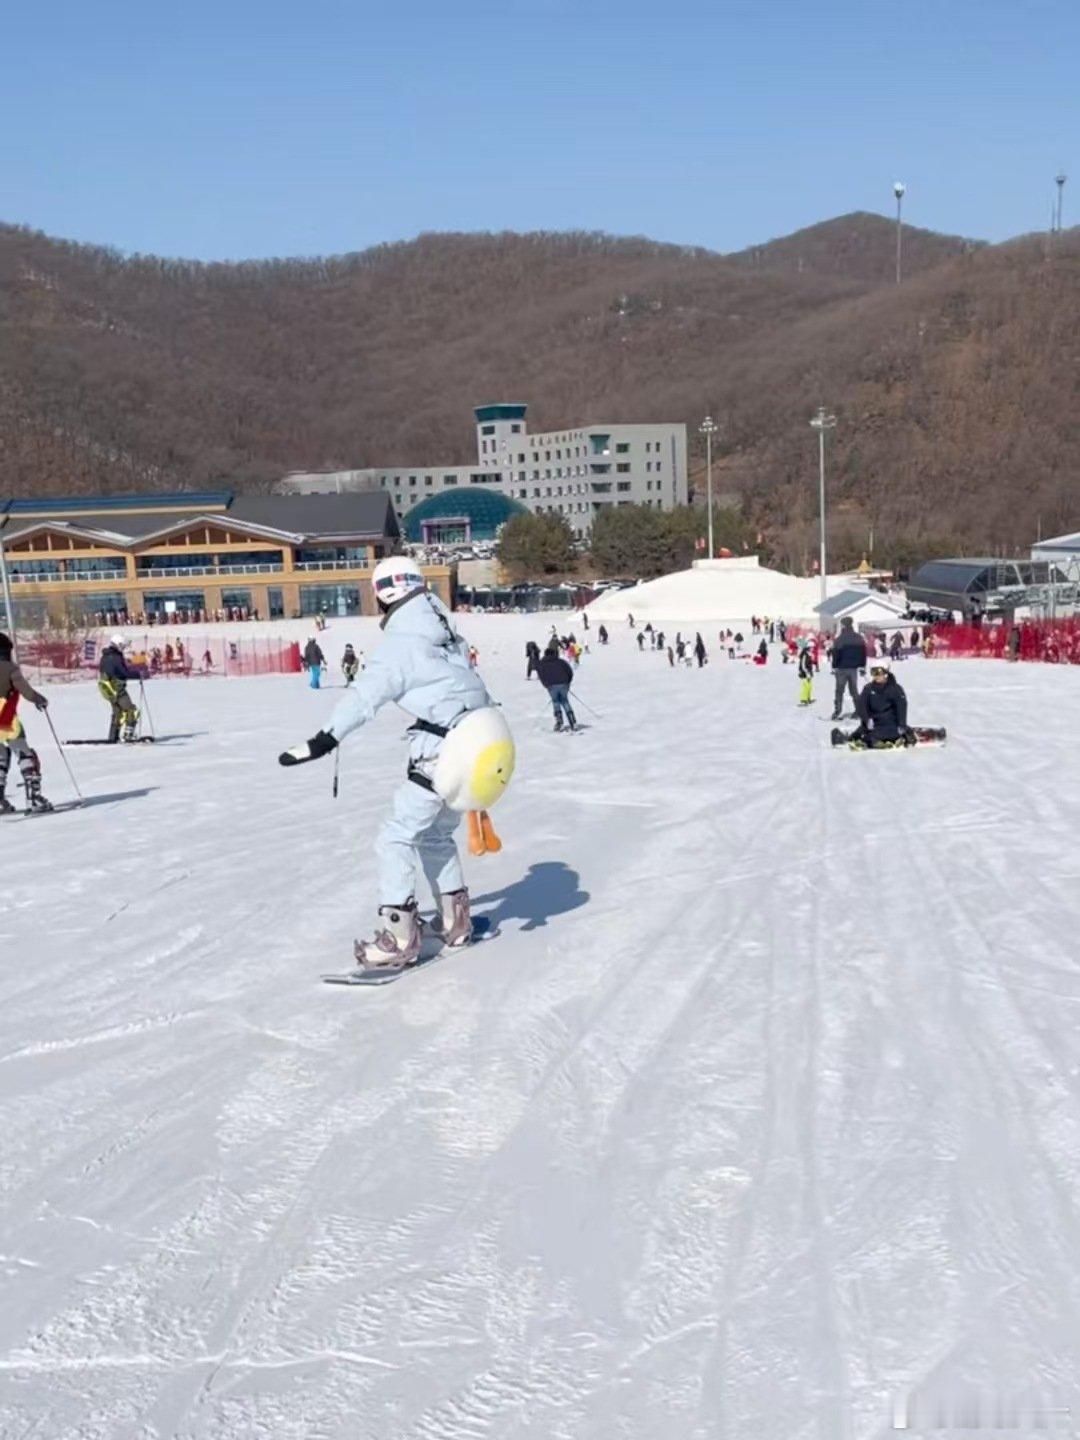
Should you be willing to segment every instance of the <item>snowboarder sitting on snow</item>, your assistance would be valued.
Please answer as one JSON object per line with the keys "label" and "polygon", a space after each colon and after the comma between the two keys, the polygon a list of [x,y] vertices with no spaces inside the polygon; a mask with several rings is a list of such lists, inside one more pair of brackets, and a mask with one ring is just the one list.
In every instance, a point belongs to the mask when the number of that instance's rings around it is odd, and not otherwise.
{"label": "snowboarder sitting on snow", "polygon": [[850,735],[844,736],[837,730],[833,732],[833,743],[856,743],[871,748],[915,741],[907,723],[907,699],[904,691],[891,672],[891,662],[885,658],[870,660],[870,681],[858,696],[857,711],[861,726]]}
{"label": "snowboarder sitting on snow", "polygon": [[355,680],[360,668],[360,661],[351,643],[346,643],[341,664],[347,688]]}
{"label": "snowboarder sitting on snow", "polygon": [[548,691],[552,704],[557,732],[562,730],[564,714],[570,730],[577,730],[576,718],[569,700],[569,691],[574,678],[571,666],[559,656],[554,648],[549,647],[537,667],[538,678]]}
{"label": "snowboarder sitting on snow", "polygon": [[373,940],[355,942],[355,960],[364,968],[398,970],[417,961],[421,945],[421,926],[414,892],[419,864],[436,897],[439,913],[434,927],[450,948],[468,944],[472,934],[469,899],[454,834],[461,817],[433,790],[431,776],[446,736],[466,714],[492,705],[483,681],[469,665],[467,645],[454,628],[450,612],[428,589],[414,560],[392,556],[376,565],[372,582],[383,617],[384,641],[356,683],[340,700],[325,730],[280,756],[279,763],[291,767],[329,754],[350,732],[372,721],[382,706],[394,701],[417,720],[411,731],[408,777],[395,793],[392,814],[377,833],[376,852],[380,926]]}
{"label": "snowboarder sitting on snow", "polygon": [[[111,708],[108,744],[116,743],[122,739],[126,744],[135,741],[139,712],[127,690],[127,681],[141,679],[141,672],[127,663],[124,654],[125,639],[119,634],[113,636],[109,644],[103,649],[99,662],[98,689]],[[170,647],[166,645],[166,669],[171,658]]]}
{"label": "snowboarder sitting on snow", "polygon": [[54,807],[41,794],[41,775],[39,757],[30,746],[23,726],[16,713],[20,696],[26,699],[40,710],[46,710],[48,700],[31,686],[13,659],[11,639],[5,634],[0,634],[0,814],[13,813],[15,808],[4,794],[12,756],[17,756],[30,812],[48,812]]}

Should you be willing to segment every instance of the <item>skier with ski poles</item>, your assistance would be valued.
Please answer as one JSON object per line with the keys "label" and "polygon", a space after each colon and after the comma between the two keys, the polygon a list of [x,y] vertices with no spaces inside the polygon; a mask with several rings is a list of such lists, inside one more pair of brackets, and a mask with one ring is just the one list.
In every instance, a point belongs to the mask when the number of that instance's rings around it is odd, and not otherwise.
{"label": "skier with ski poles", "polygon": [[98,687],[102,696],[110,706],[110,724],[107,743],[133,743],[136,738],[136,728],[140,713],[128,692],[127,685],[128,680],[142,680],[141,670],[128,664],[124,652],[126,643],[122,635],[116,633],[100,655]]}
{"label": "skier with ski poles", "polygon": [[564,713],[570,731],[577,730],[576,718],[569,699],[569,691],[574,678],[572,667],[550,646],[537,667],[538,678],[547,690],[552,703],[555,721],[554,730],[560,733],[564,727]]}
{"label": "skier with ski poles", "polygon": [[49,701],[29,684],[13,657],[12,640],[5,634],[0,634],[0,814],[15,813],[15,807],[6,797],[5,793],[12,755],[17,757],[26,795],[28,813],[46,813],[54,808],[42,794],[40,762],[36,752],[30,745],[24,728],[17,715],[19,700],[24,697],[40,711],[46,710]]}
{"label": "skier with ski poles", "polygon": [[468,945],[473,934],[469,897],[454,836],[462,812],[470,813],[470,850],[477,854],[500,848],[485,811],[503,792],[513,770],[513,741],[500,712],[493,705],[481,677],[468,664],[468,645],[456,631],[449,610],[430,592],[416,562],[406,557],[389,557],[376,565],[372,580],[385,638],[372,660],[336,706],[325,729],[279,756],[282,766],[294,766],[329,755],[350,732],[372,721],[380,708],[393,701],[414,718],[406,779],[395,793],[392,812],[376,836],[376,855],[379,922],[373,939],[355,942],[356,974],[379,972],[390,978],[420,959],[422,931],[415,893],[418,869],[422,867],[439,907],[432,928],[448,947]]}

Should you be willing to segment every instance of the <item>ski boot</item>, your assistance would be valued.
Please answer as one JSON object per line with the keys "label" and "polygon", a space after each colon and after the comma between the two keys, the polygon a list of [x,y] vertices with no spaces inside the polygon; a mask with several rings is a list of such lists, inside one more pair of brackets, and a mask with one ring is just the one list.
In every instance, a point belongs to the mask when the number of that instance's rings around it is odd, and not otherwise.
{"label": "ski boot", "polygon": [[1,789],[0,792],[0,815],[11,814],[17,813],[16,808],[7,798]]}
{"label": "ski boot", "polygon": [[121,735],[122,742],[126,744],[135,743],[137,738],[136,731],[136,720],[131,723],[125,725]]}
{"label": "ski boot", "polygon": [[384,928],[377,930],[372,941],[355,941],[354,954],[359,969],[398,973],[416,962],[420,955],[421,935],[415,900],[411,900],[402,906],[381,906],[378,912],[380,919],[384,921]]}
{"label": "ski boot", "polygon": [[453,892],[441,893],[439,897],[439,912],[430,923],[430,930],[449,948],[460,948],[468,944],[472,937],[472,925],[468,890],[464,888]]}
{"label": "ski boot", "polygon": [[554,733],[561,733],[564,727],[561,715],[555,720]]}
{"label": "ski boot", "polygon": [[36,775],[28,775],[25,780],[25,786],[28,814],[40,814],[52,812],[55,807],[41,794],[40,777]]}

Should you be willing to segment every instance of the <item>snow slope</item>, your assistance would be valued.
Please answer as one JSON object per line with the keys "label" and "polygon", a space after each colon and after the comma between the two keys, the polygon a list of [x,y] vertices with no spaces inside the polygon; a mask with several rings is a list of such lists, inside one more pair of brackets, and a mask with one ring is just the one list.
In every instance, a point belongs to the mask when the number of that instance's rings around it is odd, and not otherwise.
{"label": "snow slope", "polygon": [[[788,620],[815,620],[815,609],[821,598],[819,580],[797,577],[759,565],[755,556],[696,562],[691,569],[668,574],[621,591],[607,591],[589,606],[590,618],[608,623],[625,622],[628,612],[633,614],[638,625],[648,620],[672,625],[722,621],[747,622],[753,614]],[[827,594],[833,594],[846,586],[842,577],[827,576]]]}
{"label": "snow slope", "polygon": [[[582,737],[551,735],[542,691],[523,680],[528,618],[465,617],[490,685],[505,701],[520,742],[519,778],[496,815],[505,850],[468,864],[478,907],[497,918],[501,937],[374,993],[320,986],[371,917],[370,839],[403,768],[402,717],[388,713],[344,750],[340,799],[331,801],[329,763],[282,772],[277,750],[317,729],[332,701],[298,679],[155,681],[150,694],[159,731],[180,737],[157,747],[68,750],[92,804],[45,820],[0,822],[4,861],[0,1027],[0,1431],[5,1440],[664,1440],[831,1440],[883,1436],[943,1393],[1080,1395],[1080,966],[1076,957],[1079,672],[984,662],[907,662],[914,718],[951,727],[949,747],[883,756],[830,751],[824,705],[797,711],[792,668],[719,661],[703,671],[673,670],[622,633],[581,667]],[[57,688],[52,713],[65,736],[101,730],[104,708],[89,684]],[[55,801],[66,798],[65,778],[40,716],[28,717]]]}

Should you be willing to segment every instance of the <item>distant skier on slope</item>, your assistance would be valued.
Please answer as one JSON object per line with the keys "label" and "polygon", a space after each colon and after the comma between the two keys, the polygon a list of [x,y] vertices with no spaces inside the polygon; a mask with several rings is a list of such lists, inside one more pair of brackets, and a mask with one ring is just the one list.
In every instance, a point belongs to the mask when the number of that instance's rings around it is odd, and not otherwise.
{"label": "distant skier on slope", "polygon": [[305,646],[303,654],[303,665],[308,670],[310,688],[320,689],[322,669],[325,664],[325,657],[316,639],[311,636]]}
{"label": "distant skier on slope", "polygon": [[347,642],[344,649],[341,665],[346,687],[352,684],[355,680],[361,668],[362,660],[356,653],[352,644]]}
{"label": "distant skier on slope", "polygon": [[17,757],[24,785],[28,812],[44,813],[52,810],[54,806],[42,795],[40,763],[36,752],[31,748],[24,728],[16,713],[20,697],[25,698],[39,710],[46,710],[48,700],[31,686],[14,660],[12,642],[6,634],[0,634],[0,814],[14,813],[15,807],[6,797],[5,792],[12,755]]}
{"label": "distant skier on slope", "polygon": [[379,926],[372,941],[356,941],[354,956],[362,969],[399,971],[418,960],[422,936],[415,892],[418,867],[422,867],[438,905],[435,927],[447,946],[467,945],[472,935],[469,899],[454,835],[461,816],[434,789],[440,754],[456,726],[474,711],[490,711],[492,703],[479,674],[469,666],[467,644],[455,630],[449,610],[429,591],[415,562],[402,556],[381,560],[373,573],[373,586],[383,617],[384,641],[358,679],[336,706],[326,729],[278,757],[282,765],[293,766],[328,755],[350,732],[372,721],[382,706],[394,701],[414,717],[406,781],[396,791],[391,815],[376,837]]}
{"label": "distant skier on slope", "polygon": [[854,710],[858,713],[859,692],[855,678],[859,672],[865,673],[867,662],[867,645],[863,637],[854,630],[852,618],[846,615],[841,622],[841,629],[833,644],[832,664],[835,681],[835,693],[832,720],[840,719],[846,691],[850,692]]}
{"label": "distant skier on slope", "polygon": [[103,650],[99,662],[98,690],[111,707],[108,743],[113,744],[121,740],[128,744],[135,741],[139,712],[127,690],[127,681],[141,679],[141,671],[128,663],[124,655],[125,639],[117,633]]}
{"label": "distant skier on slope", "polygon": [[577,730],[576,718],[569,699],[569,691],[574,677],[572,667],[550,646],[541,660],[537,671],[539,680],[547,690],[552,703],[555,722],[554,728],[557,733],[564,729],[564,714],[570,730]]}
{"label": "distant skier on slope", "polygon": [[812,686],[814,671],[813,661],[808,640],[804,637],[798,641],[798,658],[797,675],[800,681],[799,705],[805,707],[813,703]]}

